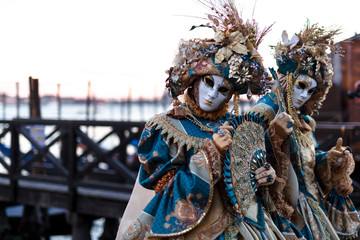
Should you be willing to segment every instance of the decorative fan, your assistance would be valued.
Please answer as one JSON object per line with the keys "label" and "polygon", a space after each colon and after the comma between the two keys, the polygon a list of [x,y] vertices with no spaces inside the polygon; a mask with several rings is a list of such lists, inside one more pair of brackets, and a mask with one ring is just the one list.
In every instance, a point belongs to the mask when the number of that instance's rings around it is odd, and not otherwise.
{"label": "decorative fan", "polygon": [[233,142],[226,154],[226,158],[224,162],[224,174],[227,191],[238,217],[242,218],[245,214],[250,205],[251,201],[255,196],[257,189],[255,177],[255,170],[264,165],[266,159],[265,142],[265,138],[262,118],[247,115],[235,117],[232,122],[234,129],[232,132]]}

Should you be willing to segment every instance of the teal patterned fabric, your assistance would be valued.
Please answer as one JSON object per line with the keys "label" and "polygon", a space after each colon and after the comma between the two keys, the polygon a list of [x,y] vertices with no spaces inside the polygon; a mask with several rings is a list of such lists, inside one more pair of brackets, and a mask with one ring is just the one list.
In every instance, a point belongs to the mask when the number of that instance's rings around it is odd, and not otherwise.
{"label": "teal patterned fabric", "polygon": [[[204,213],[209,201],[210,185],[208,181],[192,171],[190,158],[198,151],[193,146],[187,151],[185,144],[180,143],[176,143],[177,147],[176,152],[171,151],[172,138],[167,139],[162,132],[162,126],[155,125],[150,127],[146,127],[143,132],[140,141],[138,149],[138,153],[142,163],[139,180],[140,184],[146,188],[153,189],[165,174],[174,169],[176,170],[174,181],[168,184],[165,189],[157,193],[143,211],[154,219],[151,228],[151,233],[163,235],[178,233],[186,229],[200,219]],[[211,138],[212,133],[201,131],[199,127],[192,122],[186,119],[177,120],[170,119],[177,124],[177,128],[187,134],[196,138],[205,139]],[[208,121],[204,119],[198,118],[203,124],[212,128],[223,124],[230,117],[227,115],[216,123]],[[177,216],[175,209],[179,207],[189,208],[191,215],[185,217]],[[163,115],[164,118],[171,119]]]}
{"label": "teal patterned fabric", "polygon": [[[296,226],[281,216],[274,214],[273,219],[278,228],[286,235],[296,235],[297,238],[313,239],[311,231],[306,224],[303,229],[297,229]],[[345,215],[349,212],[357,212],[350,198],[341,196],[333,189],[332,189],[325,202],[334,208],[337,212]],[[250,114],[257,115],[262,115],[264,112],[256,112],[256,106],[261,107],[265,112],[273,114],[273,119],[280,108],[277,104],[277,98],[274,93],[270,93],[261,98],[249,111]],[[290,158],[296,174],[297,176],[299,187],[299,191],[303,193],[307,198],[316,199],[307,189],[304,179],[304,174],[303,169],[299,168],[295,154],[297,150],[296,145],[291,152]],[[327,161],[327,152],[321,151],[317,149],[318,147],[313,133],[315,143],[314,148],[316,148],[315,163],[315,168],[319,171],[327,171],[328,164]],[[266,130],[266,137],[265,135],[267,156],[269,162],[276,163],[271,143]],[[356,231],[351,230],[351,232],[343,233],[336,229],[340,238],[344,238],[356,235]],[[319,205],[324,212],[328,215],[324,202],[320,199]],[[309,118],[306,114],[302,116],[305,122],[309,123]],[[311,208],[315,216],[317,214],[315,210]],[[328,216],[330,220],[334,224],[332,217]]]}
{"label": "teal patterned fabric", "polygon": [[[282,53],[281,57],[276,60],[276,63],[278,67],[278,71],[283,74],[285,75],[288,73],[294,73],[298,66],[299,65],[297,61],[283,54]],[[307,74],[307,73],[308,72],[304,73]]]}

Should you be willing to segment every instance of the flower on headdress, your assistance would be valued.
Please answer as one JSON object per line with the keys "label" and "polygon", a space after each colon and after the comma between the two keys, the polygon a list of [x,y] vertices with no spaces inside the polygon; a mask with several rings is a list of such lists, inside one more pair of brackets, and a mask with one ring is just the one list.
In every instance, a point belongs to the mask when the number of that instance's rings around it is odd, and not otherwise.
{"label": "flower on headdress", "polygon": [[305,52],[307,56],[302,61],[301,65],[303,69],[307,71],[311,69],[315,63],[316,65],[315,73],[319,73],[321,65],[322,66],[326,66],[330,61],[328,54],[326,51],[326,48],[318,44],[319,45],[310,44],[312,43],[308,43],[304,45]]}
{"label": "flower on headdress", "polygon": [[324,55],[324,52],[320,53],[315,55],[315,60],[316,60],[321,63],[321,64],[326,65],[330,62],[331,62],[330,58],[329,57],[326,53]]}
{"label": "flower on headdress", "polygon": [[301,68],[306,71],[310,71],[315,63],[313,60],[313,57],[309,56],[307,57],[305,57],[301,62]]}
{"label": "flower on headdress", "polygon": [[237,79],[237,84],[241,84],[249,82],[253,76],[249,73],[249,68],[247,67],[243,67],[239,73],[238,77],[237,75],[238,81]]}
{"label": "flower on headdress", "polygon": [[244,37],[241,32],[237,31],[233,32],[225,31],[217,31],[214,38],[217,44],[224,44],[224,46],[218,50],[215,56],[215,63],[221,63],[224,59],[228,60],[234,52],[240,54],[245,54],[249,53],[247,48],[244,44],[248,37]]}
{"label": "flower on headdress", "polygon": [[284,30],[282,34],[282,39],[284,46],[289,46],[289,50],[290,50],[296,46],[299,41],[300,40],[298,36],[294,35],[293,36],[290,41],[288,38],[288,35],[286,31]]}

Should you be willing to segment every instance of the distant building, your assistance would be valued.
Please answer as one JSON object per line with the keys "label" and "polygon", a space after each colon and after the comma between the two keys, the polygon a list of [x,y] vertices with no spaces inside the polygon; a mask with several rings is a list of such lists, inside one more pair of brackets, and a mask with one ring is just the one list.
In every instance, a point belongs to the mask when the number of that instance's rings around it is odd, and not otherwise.
{"label": "distant building", "polygon": [[334,70],[333,85],[325,101],[323,106],[320,110],[320,114],[314,117],[318,120],[325,121],[339,121],[360,122],[360,34],[355,34],[355,36],[344,40],[336,44],[337,46],[341,47],[344,52],[342,57],[337,54],[331,54],[332,61]]}
{"label": "distant building", "polygon": [[[344,57],[342,61],[342,85],[343,89],[346,93],[347,98],[345,98],[344,105],[348,110],[348,121],[355,122],[360,122],[360,95],[356,93],[360,90],[360,38],[360,34],[356,34],[354,37],[350,38],[339,43],[345,52]],[[351,92],[355,92],[355,96],[350,96]]]}

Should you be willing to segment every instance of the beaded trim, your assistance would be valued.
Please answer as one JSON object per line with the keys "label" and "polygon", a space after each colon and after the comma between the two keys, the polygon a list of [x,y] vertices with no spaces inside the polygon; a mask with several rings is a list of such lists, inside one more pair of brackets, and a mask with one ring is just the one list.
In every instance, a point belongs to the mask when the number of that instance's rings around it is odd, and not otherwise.
{"label": "beaded trim", "polygon": [[[182,145],[186,145],[186,149],[188,150],[192,147],[196,148],[197,149],[201,148],[204,144],[204,139],[191,136],[183,132],[175,127],[171,122],[160,115],[156,115],[150,119],[147,124],[149,127],[153,127],[157,130],[161,129],[161,134],[167,138],[168,140],[173,139],[174,143],[178,143]],[[179,121],[175,119],[174,119],[172,120]]]}

